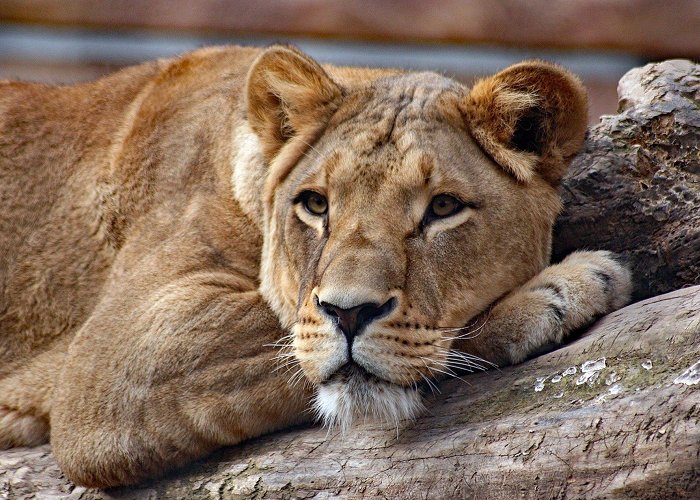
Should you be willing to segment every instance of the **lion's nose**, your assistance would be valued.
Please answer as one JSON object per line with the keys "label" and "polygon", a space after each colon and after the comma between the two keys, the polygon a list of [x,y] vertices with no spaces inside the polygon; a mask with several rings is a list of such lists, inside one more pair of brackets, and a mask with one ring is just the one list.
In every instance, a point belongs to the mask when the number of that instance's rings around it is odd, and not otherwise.
{"label": "lion's nose", "polygon": [[394,308],[396,304],[396,299],[392,298],[381,305],[371,302],[365,303],[346,309],[342,308],[330,303],[320,301],[315,296],[315,301],[318,308],[335,322],[346,338],[350,347],[355,337],[360,334],[365,327],[373,321],[381,317],[388,315]]}

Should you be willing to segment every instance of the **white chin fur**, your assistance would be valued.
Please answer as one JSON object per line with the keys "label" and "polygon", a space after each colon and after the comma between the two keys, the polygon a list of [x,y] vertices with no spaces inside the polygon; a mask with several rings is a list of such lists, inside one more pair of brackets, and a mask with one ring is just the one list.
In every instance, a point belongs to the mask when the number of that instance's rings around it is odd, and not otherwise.
{"label": "white chin fur", "polygon": [[399,422],[406,419],[414,419],[424,408],[421,396],[417,390],[400,386],[379,380],[369,380],[364,376],[357,374],[345,380],[331,380],[318,387],[314,402],[314,407],[319,418],[326,427],[333,427],[338,426],[344,431],[357,421],[372,421],[391,424],[398,427]]}

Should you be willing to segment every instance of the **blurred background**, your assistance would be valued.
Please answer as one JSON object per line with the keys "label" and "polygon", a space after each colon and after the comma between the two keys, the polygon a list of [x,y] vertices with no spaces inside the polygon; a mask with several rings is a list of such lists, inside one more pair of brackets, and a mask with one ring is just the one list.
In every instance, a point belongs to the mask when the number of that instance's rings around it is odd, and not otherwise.
{"label": "blurred background", "polygon": [[700,0],[289,0],[0,0],[0,78],[60,83],[84,81],[148,59],[172,56],[201,46],[225,44],[264,45],[279,41],[291,42],[320,61],[345,65],[382,66],[435,70],[469,83],[479,76],[489,74],[522,59],[535,57],[557,62],[580,74],[589,89],[591,102],[590,122],[597,123],[599,115],[614,113],[617,107],[616,82],[629,69],[650,61],[680,57],[700,59]]}

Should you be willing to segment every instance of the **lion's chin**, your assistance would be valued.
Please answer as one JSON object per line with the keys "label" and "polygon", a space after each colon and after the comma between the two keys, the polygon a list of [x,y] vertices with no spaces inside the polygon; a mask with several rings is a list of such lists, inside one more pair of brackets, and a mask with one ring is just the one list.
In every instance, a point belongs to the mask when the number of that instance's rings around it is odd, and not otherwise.
{"label": "lion's chin", "polygon": [[315,409],[320,420],[328,427],[339,427],[344,431],[358,421],[370,421],[389,424],[393,427],[398,427],[400,421],[415,418],[424,408],[421,395],[417,389],[397,385],[375,377],[356,365],[351,364],[345,366],[318,387],[314,402]]}

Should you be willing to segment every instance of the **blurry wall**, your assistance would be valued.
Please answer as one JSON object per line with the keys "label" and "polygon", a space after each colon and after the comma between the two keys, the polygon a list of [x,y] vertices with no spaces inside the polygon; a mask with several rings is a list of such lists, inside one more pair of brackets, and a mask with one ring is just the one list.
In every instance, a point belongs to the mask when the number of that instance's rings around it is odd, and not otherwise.
{"label": "blurry wall", "polygon": [[650,60],[672,57],[700,58],[700,0],[484,0],[126,0],[0,0],[0,78],[14,78],[63,84],[95,78],[123,66],[158,57],[172,56],[204,45],[231,43],[263,45],[278,41],[292,42],[323,62],[369,66],[384,66],[437,70],[469,83],[480,75],[489,74],[522,59],[535,57],[559,62],[581,75],[591,94],[591,123],[604,113],[613,113],[617,107],[616,82],[628,69]]}

